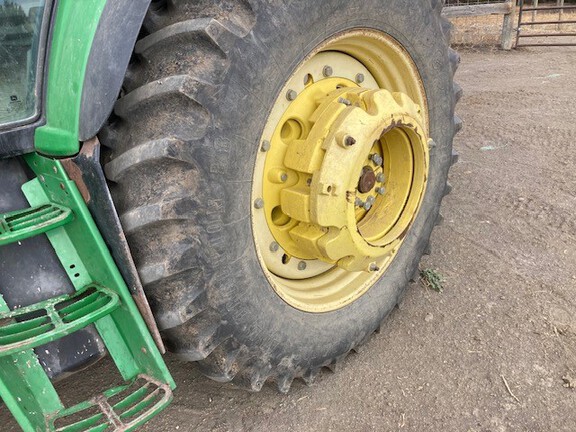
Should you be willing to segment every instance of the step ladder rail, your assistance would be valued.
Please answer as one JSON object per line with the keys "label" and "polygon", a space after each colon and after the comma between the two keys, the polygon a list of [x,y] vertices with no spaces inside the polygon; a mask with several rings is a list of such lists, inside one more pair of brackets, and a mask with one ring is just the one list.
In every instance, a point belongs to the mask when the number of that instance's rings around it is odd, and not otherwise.
{"label": "step ladder rail", "polygon": [[[10,310],[0,294],[0,395],[24,431],[34,432],[43,430],[65,432],[132,431],[165,408],[170,402],[175,384],[163,361],[160,353],[76,185],[68,177],[59,161],[33,154],[24,157],[37,177],[23,185],[22,189],[32,208],[0,215],[0,246],[45,233],[52,245],[76,292]],[[79,330],[93,323],[124,380],[124,385],[107,390],[93,398],[69,408],[65,408],[33,349]],[[123,392],[130,392],[117,400]],[[137,387],[143,379],[144,385]]]}
{"label": "step ladder rail", "polygon": [[[107,325],[101,333],[98,321],[96,325],[109,352],[117,365],[126,364],[126,351],[120,345],[127,344],[132,355],[134,363],[142,366],[147,374],[162,382],[174,382],[165,367],[157,367],[164,363],[150,335],[101,235],[88,210],[81,194],[73,181],[69,179],[60,162],[36,155],[30,155],[27,161],[38,177],[24,185],[22,189],[31,205],[37,206],[50,202],[72,209],[75,216],[73,221],[55,230],[49,231],[47,235],[76,289],[90,280],[95,280],[118,293],[121,300],[121,307],[110,315],[117,325]],[[85,273],[80,273],[79,267],[70,270],[69,266],[87,262],[91,264],[89,270],[84,266]],[[122,371],[125,380],[131,380],[138,371]],[[112,339],[116,336],[120,337],[121,344]]]}

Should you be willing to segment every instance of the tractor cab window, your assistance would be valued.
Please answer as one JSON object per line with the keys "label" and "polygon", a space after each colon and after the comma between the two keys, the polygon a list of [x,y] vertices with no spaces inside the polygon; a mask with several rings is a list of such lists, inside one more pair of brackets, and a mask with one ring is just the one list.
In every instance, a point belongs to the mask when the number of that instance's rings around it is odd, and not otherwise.
{"label": "tractor cab window", "polygon": [[0,0],[0,127],[8,124],[21,123],[32,119],[37,115],[38,97],[37,79],[38,81],[39,44],[46,0]]}

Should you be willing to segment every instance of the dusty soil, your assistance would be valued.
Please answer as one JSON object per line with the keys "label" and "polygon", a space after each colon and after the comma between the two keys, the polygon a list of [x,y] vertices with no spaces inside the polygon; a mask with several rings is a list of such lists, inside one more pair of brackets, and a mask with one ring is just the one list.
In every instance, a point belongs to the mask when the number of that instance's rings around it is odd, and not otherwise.
{"label": "dusty soil", "polygon": [[[457,78],[467,92],[458,109],[466,126],[455,142],[461,156],[450,177],[455,189],[444,204],[445,223],[433,234],[434,252],[422,262],[422,268],[434,268],[445,276],[445,290],[441,294],[414,283],[400,309],[393,312],[380,334],[376,334],[359,354],[352,353],[337,374],[326,371],[312,388],[296,381],[289,396],[279,395],[272,386],[266,386],[260,394],[249,394],[231,385],[222,385],[201,377],[192,365],[182,364],[168,355],[168,362],[178,384],[173,403],[164,414],[150,422],[142,431],[438,431],[470,432],[539,431],[574,431],[576,426],[576,389],[566,387],[568,380],[576,385],[576,118],[576,49],[528,49],[515,52],[465,52]],[[67,399],[82,397],[109,378],[112,368],[107,360],[88,372],[59,384]],[[17,430],[3,407],[0,416],[4,431]]]}

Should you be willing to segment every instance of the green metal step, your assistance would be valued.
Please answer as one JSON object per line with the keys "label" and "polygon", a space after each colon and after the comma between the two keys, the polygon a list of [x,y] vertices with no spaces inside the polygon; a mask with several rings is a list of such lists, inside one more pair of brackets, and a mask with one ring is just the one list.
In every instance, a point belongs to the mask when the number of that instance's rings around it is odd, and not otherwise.
{"label": "green metal step", "polygon": [[[0,294],[0,396],[25,432],[54,431],[74,432],[119,431],[132,430],[150,419],[170,402],[175,384],[122,276],[99,231],[76,184],[68,176],[61,161],[31,154],[24,158],[37,177],[22,186],[22,191],[32,207],[24,211],[0,214],[0,246],[45,232],[47,237],[76,292],[11,311]],[[109,390],[92,399],[69,408],[65,407],[33,348],[72,333],[93,322],[95,328],[126,385]]]}
{"label": "green metal step", "polygon": [[109,289],[93,284],[91,284],[72,294],[59,296],[30,306],[16,309],[12,311],[0,313],[0,357],[9,355],[42,345],[65,336],[86,326],[109,314],[119,306],[120,302],[118,295]]}
{"label": "green metal step", "polygon": [[41,234],[58,227],[65,225],[73,219],[73,213],[69,208],[52,203],[48,203],[34,207],[2,214],[0,212],[0,246],[16,242]]}
{"label": "green metal step", "polygon": [[63,410],[48,419],[48,430],[58,432],[84,432],[129,431],[133,430],[157,414],[169,404],[172,399],[172,391],[169,385],[161,383],[141,373],[136,379],[125,385],[113,388],[89,400]]}

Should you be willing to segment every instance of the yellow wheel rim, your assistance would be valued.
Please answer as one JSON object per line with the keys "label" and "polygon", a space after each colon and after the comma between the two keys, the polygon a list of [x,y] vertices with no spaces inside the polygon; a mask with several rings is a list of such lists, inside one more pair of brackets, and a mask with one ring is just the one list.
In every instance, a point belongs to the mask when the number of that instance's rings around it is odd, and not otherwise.
{"label": "yellow wheel rim", "polygon": [[344,307],[359,298],[380,278],[392,261],[418,213],[426,188],[429,162],[428,111],[421,79],[411,58],[396,40],[383,33],[371,30],[355,30],[335,36],[312,52],[293,73],[273,106],[264,130],[254,172],[252,196],[253,204],[252,218],[254,238],[261,265],[270,283],[278,295],[291,306],[307,312],[328,312]]}

